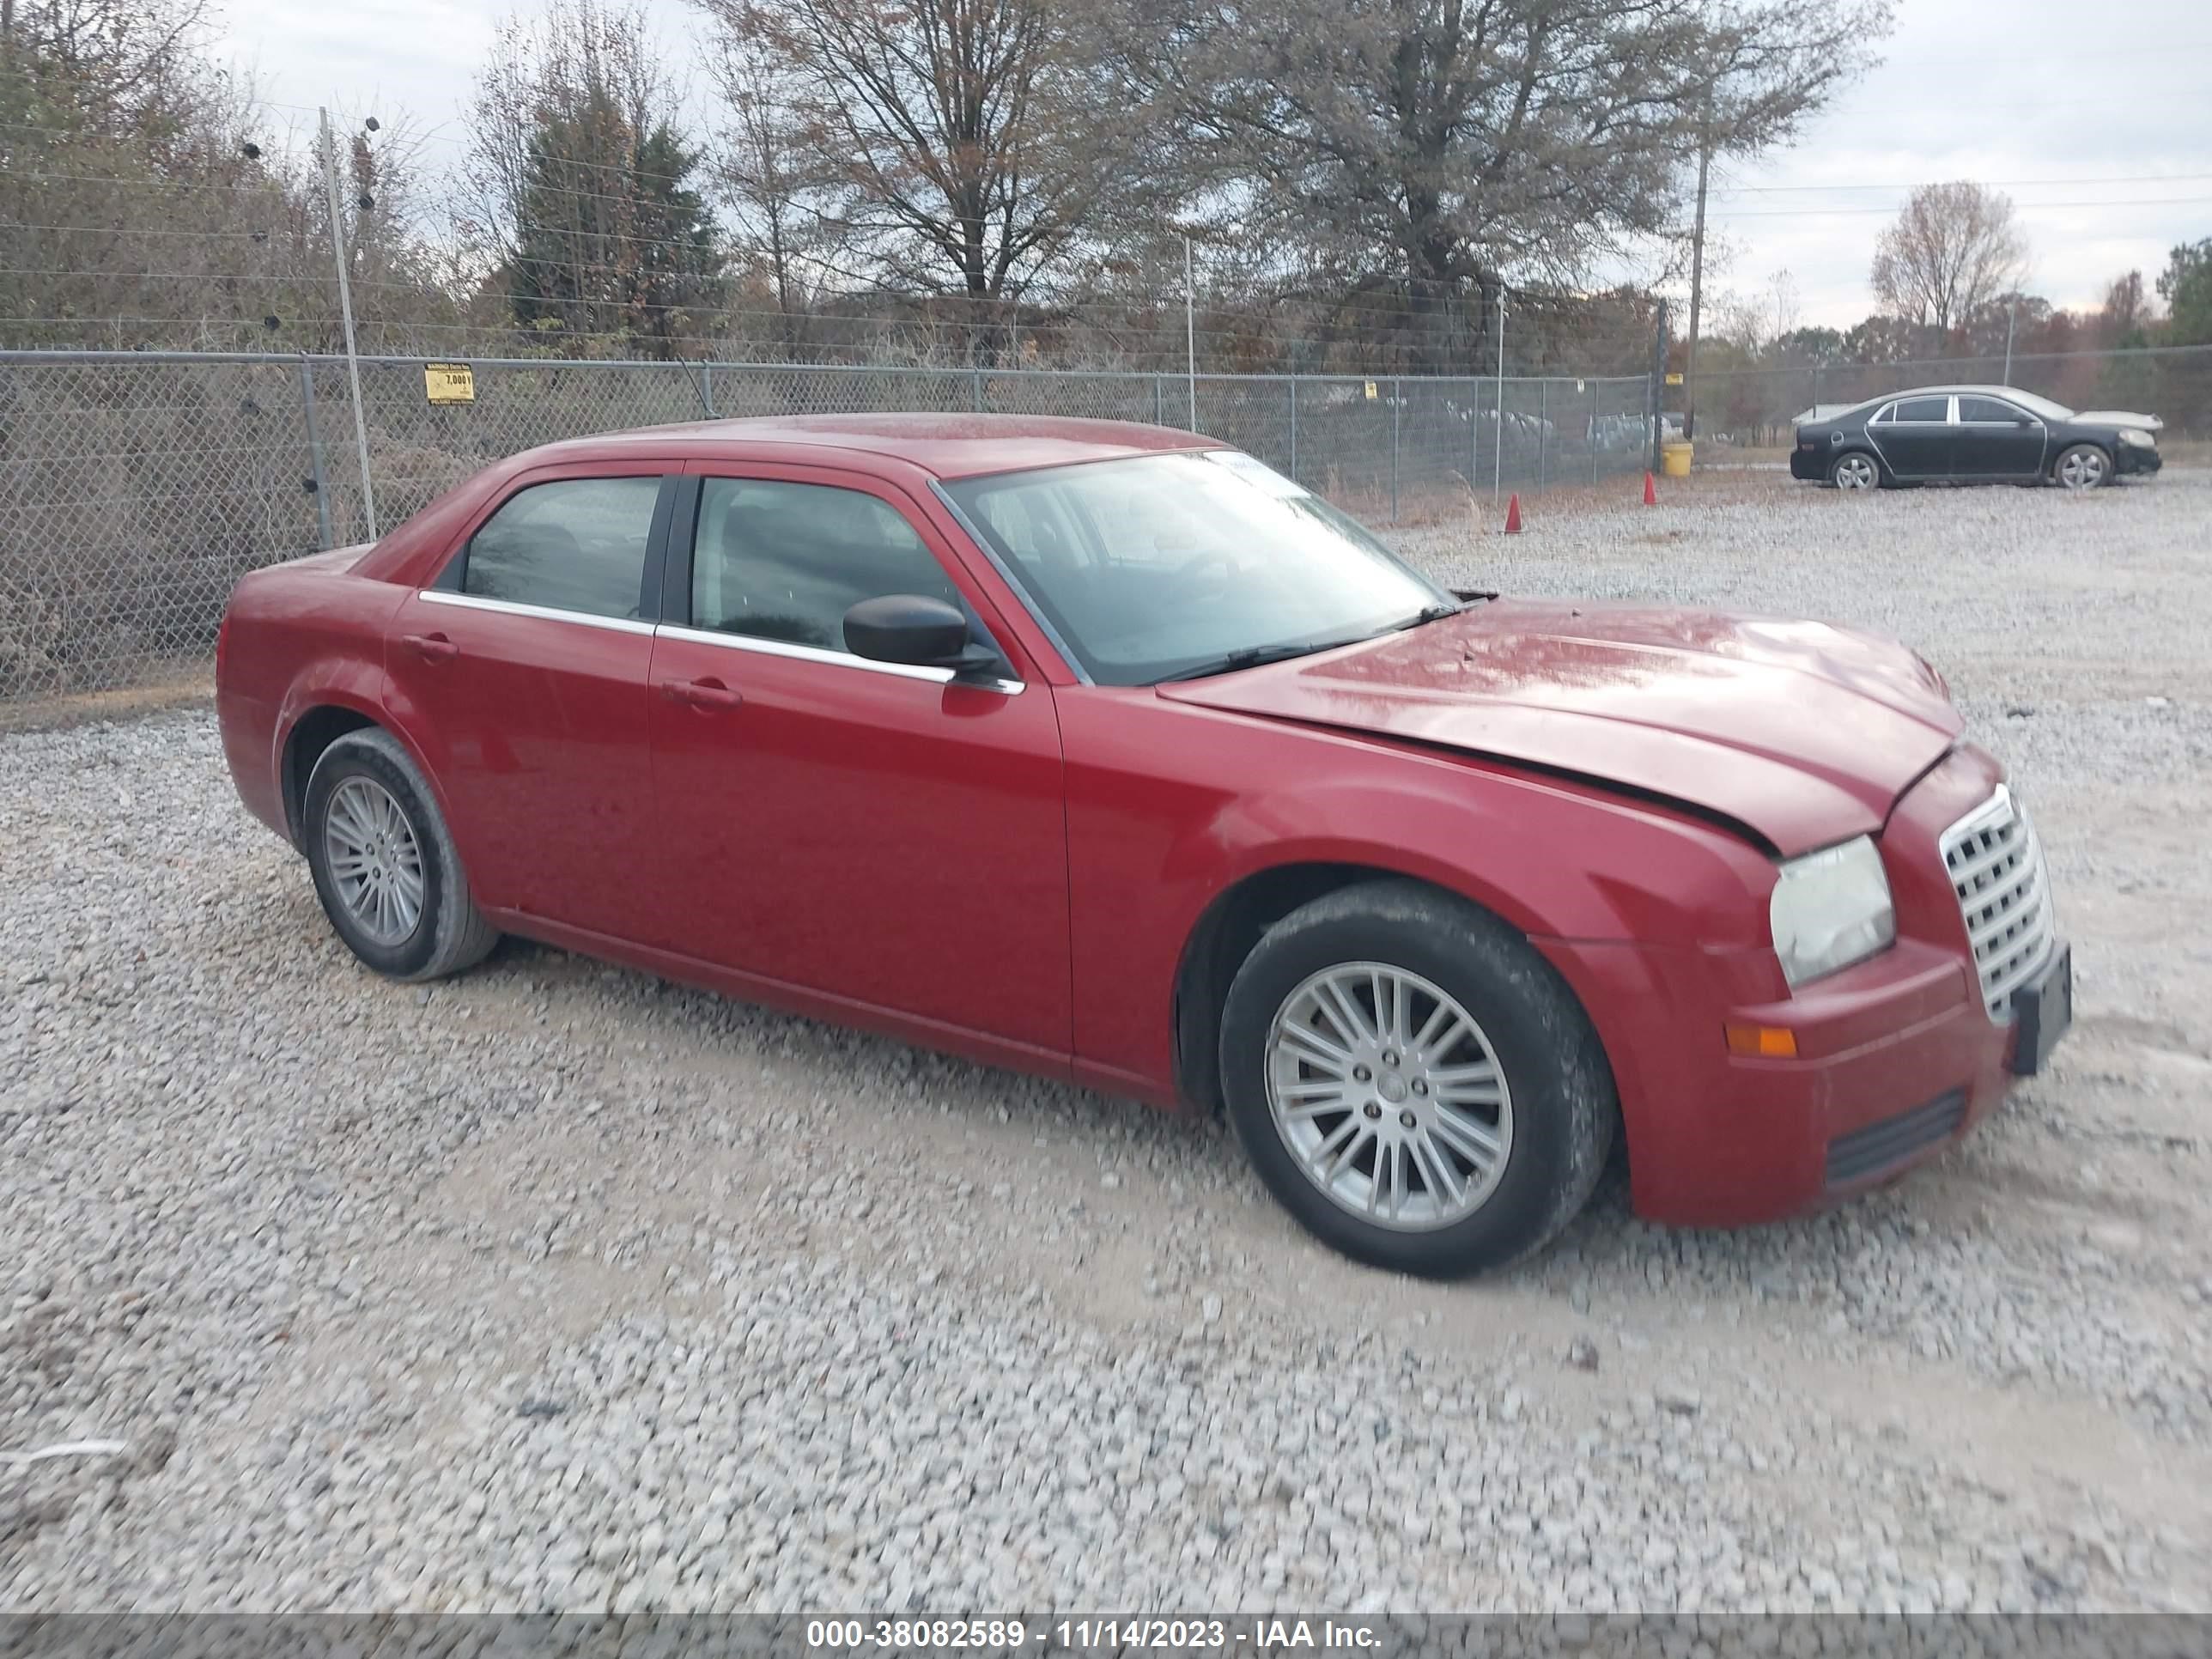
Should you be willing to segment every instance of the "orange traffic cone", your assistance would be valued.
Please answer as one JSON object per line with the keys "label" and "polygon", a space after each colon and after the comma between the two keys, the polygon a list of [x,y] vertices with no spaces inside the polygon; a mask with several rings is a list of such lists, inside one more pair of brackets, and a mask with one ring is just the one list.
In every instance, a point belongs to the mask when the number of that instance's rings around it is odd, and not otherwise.
{"label": "orange traffic cone", "polygon": [[1650,507],[1657,505],[1654,473],[1647,470],[1644,475],[1643,506]]}
{"label": "orange traffic cone", "polygon": [[1510,497],[1504,533],[1511,534],[1521,533],[1522,528],[1517,492]]}

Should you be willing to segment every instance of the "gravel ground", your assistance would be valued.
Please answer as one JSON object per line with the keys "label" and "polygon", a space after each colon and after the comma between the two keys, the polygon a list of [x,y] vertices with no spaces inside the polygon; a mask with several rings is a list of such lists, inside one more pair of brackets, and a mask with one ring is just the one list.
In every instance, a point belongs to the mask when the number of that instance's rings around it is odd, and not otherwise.
{"label": "gravel ground", "polygon": [[[1839,618],[1897,632],[1948,670],[1978,737],[2009,761],[2046,836],[2080,965],[2078,1026],[2055,1065],[1961,1151],[1889,1191],[1820,1218],[1741,1233],[1663,1231],[1633,1220],[1615,1186],[1542,1261],[1492,1281],[1437,1287],[1359,1270],[1311,1245],[1267,1201],[1223,1131],[737,1005],[513,941],[477,973],[426,991],[370,979],[323,925],[303,867],[236,805],[204,710],[0,739],[0,1606],[18,1609],[538,1608],[1012,1611],[1282,1606],[1356,1609],[2212,1608],[2212,870],[2201,827],[2212,814],[2212,473],[2180,471],[2087,501],[2009,490],[1850,498],[1738,477],[1722,498],[1562,516],[1537,497],[1520,538],[1407,532],[1408,550],[1458,580],[1516,592],[1649,596]],[[122,1443],[27,1463],[22,1453],[81,1439]]]}

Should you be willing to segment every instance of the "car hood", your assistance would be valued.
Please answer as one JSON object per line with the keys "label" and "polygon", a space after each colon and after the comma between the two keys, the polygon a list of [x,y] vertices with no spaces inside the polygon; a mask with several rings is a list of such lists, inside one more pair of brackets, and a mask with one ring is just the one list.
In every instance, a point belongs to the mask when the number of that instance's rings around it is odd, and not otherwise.
{"label": "car hood", "polygon": [[2135,428],[2153,431],[2162,430],[2163,421],[2154,416],[2130,411],[2109,410],[2087,410],[2077,412],[2073,417],[2075,422]]}
{"label": "car hood", "polygon": [[1934,671],[1895,641],[1825,624],[1632,604],[1501,600],[1476,605],[1437,623],[1317,655],[1160,688],[1161,696],[1194,705],[1366,732],[1559,771],[1670,799],[1739,823],[1788,856],[1879,829],[1899,795],[1952,747],[1962,724]]}

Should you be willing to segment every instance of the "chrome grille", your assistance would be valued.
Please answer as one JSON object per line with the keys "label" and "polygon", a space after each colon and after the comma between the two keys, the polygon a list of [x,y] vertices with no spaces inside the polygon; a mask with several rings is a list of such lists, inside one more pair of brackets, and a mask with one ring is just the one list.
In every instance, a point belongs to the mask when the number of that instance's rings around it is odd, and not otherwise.
{"label": "chrome grille", "polygon": [[2055,922],[2044,854],[2028,817],[2002,784],[1990,799],[1945,831],[1940,847],[1966,923],[1988,1013],[1991,1020],[2004,1024],[2013,1018],[2013,994],[2045,962],[2055,941]]}

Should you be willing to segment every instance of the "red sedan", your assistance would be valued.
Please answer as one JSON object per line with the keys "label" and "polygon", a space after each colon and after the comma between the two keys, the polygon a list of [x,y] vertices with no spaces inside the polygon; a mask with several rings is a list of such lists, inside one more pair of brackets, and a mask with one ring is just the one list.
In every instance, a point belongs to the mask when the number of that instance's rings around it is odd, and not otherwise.
{"label": "red sedan", "polygon": [[1619,1137],[1641,1212],[1698,1224],[1775,1218],[1866,1188],[1959,1138],[2046,1056],[2070,1018],[2070,975],[2034,833],[1990,756],[1967,742],[1938,674],[1897,643],[1827,626],[1638,605],[1515,601],[1439,589],[1337,509],[1247,456],[1182,431],[1066,420],[896,415],[718,422],[562,442],[494,465],[374,544],[291,562],[240,583],[218,647],[219,722],[245,804],[305,854],[331,924],[371,969],[408,980],[465,969],[507,931],[751,999],[1178,1109],[1227,1109],[1262,1179],[1304,1224],[1342,1251],[1399,1270],[1455,1274],[1540,1247],[1582,1206]]}

